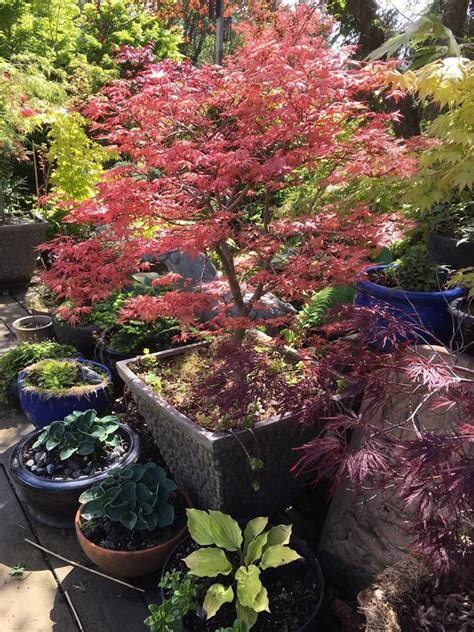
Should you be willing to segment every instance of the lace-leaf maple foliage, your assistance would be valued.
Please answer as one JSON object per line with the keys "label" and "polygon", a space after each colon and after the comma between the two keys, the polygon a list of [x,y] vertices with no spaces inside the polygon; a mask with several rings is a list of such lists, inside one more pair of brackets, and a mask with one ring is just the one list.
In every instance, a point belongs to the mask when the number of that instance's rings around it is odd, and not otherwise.
{"label": "lace-leaf maple foliage", "polygon": [[86,115],[94,121],[94,133],[121,154],[122,161],[105,173],[96,195],[72,211],[68,220],[99,228],[91,239],[82,242],[61,238],[48,245],[56,252],[55,264],[43,279],[61,298],[70,299],[79,313],[89,311],[91,303],[128,283],[130,272],[147,268],[146,260],[177,249],[191,254],[201,252],[216,254],[225,276],[201,293],[172,290],[129,300],[122,315],[151,321],[161,316],[173,316],[189,324],[207,305],[216,308],[215,328],[242,329],[250,325],[249,313],[269,291],[289,300],[300,298],[302,292],[348,282],[363,265],[379,241],[384,218],[371,213],[367,206],[360,205],[341,213],[336,206],[325,206],[312,215],[275,216],[274,197],[288,187],[297,185],[303,171],[315,168],[321,160],[331,161],[334,168],[324,184],[333,186],[361,176],[402,177],[413,174],[415,162],[402,141],[392,135],[389,124],[398,115],[372,112],[363,98],[383,89],[391,64],[380,63],[363,65],[349,60],[350,49],[333,50],[327,40],[332,24],[313,8],[303,6],[275,13],[272,24],[249,23],[241,29],[245,42],[235,55],[228,57],[223,67],[208,65],[197,68],[186,62],[165,61],[148,65],[136,76],[113,82],[87,104]]}

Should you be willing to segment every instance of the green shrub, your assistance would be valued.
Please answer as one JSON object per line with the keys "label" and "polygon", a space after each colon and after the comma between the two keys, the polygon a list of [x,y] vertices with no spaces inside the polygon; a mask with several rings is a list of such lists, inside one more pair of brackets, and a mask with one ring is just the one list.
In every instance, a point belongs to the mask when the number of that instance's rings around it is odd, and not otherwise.
{"label": "green shrub", "polygon": [[91,409],[84,412],[75,411],[60,421],[56,421],[46,426],[33,446],[34,449],[43,448],[48,452],[54,450],[58,452],[60,460],[67,460],[74,454],[89,456],[108,446],[117,447],[120,443],[118,428],[117,417],[113,416],[98,418],[96,411]]}
{"label": "green shrub", "polygon": [[395,289],[398,288],[408,291],[430,292],[442,290],[446,280],[443,276],[447,277],[448,269],[430,261],[427,250],[427,248],[423,245],[410,246],[395,263],[374,274],[374,280],[384,286]]}
{"label": "green shrub", "polygon": [[18,376],[18,373],[32,364],[47,358],[63,358],[77,356],[77,351],[74,347],[67,345],[62,345],[56,342],[47,340],[43,342],[35,343],[23,343],[15,347],[3,354],[0,358],[0,401],[4,403],[8,402],[11,396],[11,388]]}
{"label": "green shrub", "polygon": [[81,511],[81,519],[87,521],[96,518],[104,517],[113,522],[117,522],[130,530],[152,531],[157,528],[163,528],[173,524],[175,517],[174,507],[169,501],[170,493],[176,490],[176,483],[169,479],[165,471],[154,463],[130,465],[111,473],[106,480],[81,495],[80,500],[84,505]]}

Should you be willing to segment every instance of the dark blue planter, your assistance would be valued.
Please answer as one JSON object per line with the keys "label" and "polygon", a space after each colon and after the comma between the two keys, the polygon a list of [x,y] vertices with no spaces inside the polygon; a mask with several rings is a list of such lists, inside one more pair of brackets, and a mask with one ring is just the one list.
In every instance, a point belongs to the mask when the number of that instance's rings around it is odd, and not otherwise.
{"label": "dark blue planter", "polygon": [[23,498],[27,504],[31,515],[40,522],[49,526],[59,528],[72,528],[74,524],[74,517],[79,505],[79,497],[83,492],[104,480],[114,468],[121,467],[137,462],[140,454],[139,437],[133,430],[120,422],[119,432],[129,445],[128,451],[124,456],[105,471],[92,476],[85,476],[74,480],[70,479],[64,480],[43,478],[30,471],[25,465],[27,449],[36,441],[41,433],[41,430],[36,430],[29,434],[15,447],[10,460],[10,472]]}
{"label": "dark blue planter", "polygon": [[[453,321],[447,307],[450,302],[461,297],[465,294],[465,290],[460,287],[438,292],[418,292],[389,288],[367,280],[359,280],[356,284],[357,291],[354,300],[354,305],[361,307],[371,307],[386,308],[399,319],[414,325],[413,337],[409,342],[427,342],[431,343],[441,341],[448,344],[453,336]],[[369,273],[384,269],[388,266],[372,266],[365,271]],[[430,333],[425,334],[422,330]]]}
{"label": "dark blue planter", "polygon": [[108,403],[112,384],[112,374],[109,368],[94,361],[79,359],[74,359],[74,361],[91,365],[93,369],[99,370],[107,374],[107,385],[98,385],[95,389],[80,395],[74,394],[57,396],[53,395],[47,397],[34,391],[25,389],[24,382],[27,374],[27,370],[20,372],[18,379],[18,387],[20,403],[24,413],[36,428],[41,428],[56,420],[62,420],[66,416],[74,411],[85,411],[89,409],[94,409],[100,414],[104,411]]}

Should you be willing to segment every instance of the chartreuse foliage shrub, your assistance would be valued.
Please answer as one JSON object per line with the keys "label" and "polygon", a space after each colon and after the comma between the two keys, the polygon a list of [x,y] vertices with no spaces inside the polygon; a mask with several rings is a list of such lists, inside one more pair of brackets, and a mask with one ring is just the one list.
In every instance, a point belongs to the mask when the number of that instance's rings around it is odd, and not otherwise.
{"label": "chartreuse foliage shrub", "polygon": [[[243,532],[236,521],[228,515],[219,511],[188,509],[188,529],[194,541],[202,547],[188,555],[184,560],[191,576],[201,578],[228,577],[226,584],[216,582],[209,587],[204,598],[203,606],[207,619],[212,618],[224,603],[235,603],[236,613],[236,629],[250,630],[255,624],[261,611],[271,611],[267,591],[261,580],[261,571],[285,565],[299,559],[300,555],[288,546],[291,537],[292,525],[280,525],[267,529],[268,518],[258,517],[248,522]],[[155,625],[169,606],[165,605],[150,608],[151,616],[146,622],[152,629],[159,630]],[[190,610],[195,594],[191,592],[191,599],[186,600]],[[191,585],[186,592],[190,593]],[[186,604],[175,604],[181,607]]]}
{"label": "chartreuse foliage shrub", "polygon": [[0,402],[7,403],[11,395],[10,389],[18,377],[18,373],[30,365],[47,358],[63,358],[72,357],[77,354],[77,350],[73,347],[68,345],[62,345],[53,341],[46,341],[37,343],[23,343],[5,352],[0,358]]}
{"label": "chartreuse foliage shrub", "polygon": [[120,443],[118,428],[117,417],[112,415],[101,418],[97,417],[96,411],[91,409],[84,412],[75,411],[61,420],[55,421],[45,427],[33,446],[34,449],[43,448],[49,452],[55,449],[58,453],[60,460],[65,461],[75,454],[82,456],[89,456],[106,447],[117,447]]}
{"label": "chartreuse foliage shrub", "polygon": [[48,63],[53,66],[58,79],[65,82],[72,78],[69,88],[81,95],[90,94],[109,80],[118,76],[118,67],[113,54],[122,45],[139,47],[153,43],[153,51],[158,58],[177,57],[178,33],[165,29],[156,16],[134,0],[103,0],[80,3],[76,0],[3,0],[0,4],[0,57],[12,60],[18,55],[27,55],[32,59],[41,59],[41,64]]}
{"label": "chartreuse foliage shrub", "polygon": [[86,521],[96,518],[106,518],[111,521],[119,523],[131,530],[152,531],[157,528],[163,528],[173,524],[175,517],[175,511],[170,499],[170,493],[176,490],[176,483],[168,478],[166,473],[160,466],[150,462],[145,464],[134,464],[114,471],[102,482],[81,495],[80,500],[84,505],[81,511],[81,518]]}
{"label": "chartreuse foliage shrub", "polygon": [[453,192],[460,193],[474,186],[474,118],[472,114],[472,104],[474,100],[474,62],[462,57],[448,57],[423,66],[417,70],[394,74],[392,84],[396,87],[412,91],[422,103],[431,103],[436,107],[438,114],[426,129],[427,136],[433,138],[436,142],[421,155],[420,168],[408,193],[406,199],[419,209],[425,210],[450,198]]}

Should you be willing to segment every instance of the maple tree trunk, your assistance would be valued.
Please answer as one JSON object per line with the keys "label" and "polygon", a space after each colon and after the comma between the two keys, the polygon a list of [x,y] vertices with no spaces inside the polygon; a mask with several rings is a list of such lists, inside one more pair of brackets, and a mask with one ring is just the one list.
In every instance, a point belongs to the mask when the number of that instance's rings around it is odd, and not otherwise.
{"label": "maple tree trunk", "polygon": [[378,13],[378,8],[376,0],[346,0],[346,9],[354,18],[358,24],[360,29],[358,44],[360,48],[357,53],[357,57],[363,59],[374,50],[384,43],[387,38],[387,34],[380,24]]}
{"label": "maple tree trunk", "polygon": [[451,30],[456,37],[463,37],[466,25],[468,9],[472,2],[472,0],[446,0],[442,12],[442,17],[441,19],[444,25]]}

